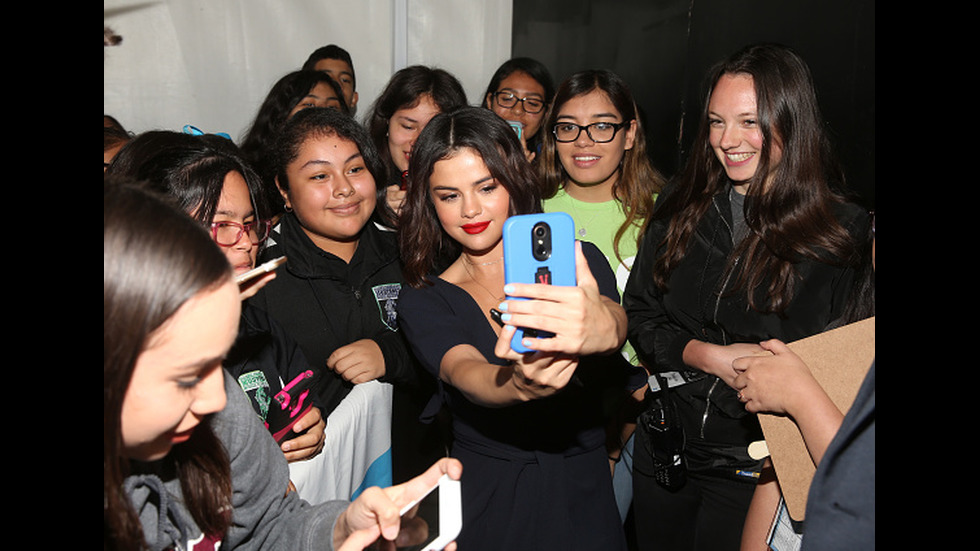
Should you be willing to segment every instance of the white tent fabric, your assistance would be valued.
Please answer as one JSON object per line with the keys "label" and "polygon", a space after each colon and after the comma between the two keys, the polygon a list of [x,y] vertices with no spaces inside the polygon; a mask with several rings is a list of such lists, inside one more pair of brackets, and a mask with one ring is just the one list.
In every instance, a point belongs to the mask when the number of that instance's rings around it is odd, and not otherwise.
{"label": "white tent fabric", "polygon": [[377,381],[372,381],[355,386],[328,418],[323,451],[312,459],[289,463],[290,478],[302,498],[315,505],[331,500],[353,500],[366,488],[372,486],[388,487],[393,483],[390,430],[391,422],[392,385]]}
{"label": "white tent fabric", "polygon": [[512,0],[104,0],[104,24],[124,39],[119,45],[104,48],[104,112],[119,119],[127,129],[137,132],[153,129],[177,130],[190,123],[207,132],[227,132],[238,141],[270,88],[283,74],[298,69],[311,51],[332,42],[345,48],[353,55],[359,95],[358,118],[362,118],[393,72],[406,65],[421,64],[440,67],[454,74],[463,84],[471,103],[477,104],[495,68],[510,56]]}

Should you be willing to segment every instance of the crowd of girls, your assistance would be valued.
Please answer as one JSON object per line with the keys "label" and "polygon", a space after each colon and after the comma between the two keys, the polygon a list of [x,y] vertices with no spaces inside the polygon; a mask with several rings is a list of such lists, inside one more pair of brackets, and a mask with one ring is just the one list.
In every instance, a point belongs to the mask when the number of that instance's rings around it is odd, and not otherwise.
{"label": "crowd of girls", "polygon": [[440,462],[418,478],[402,486],[365,492],[352,503],[340,501],[310,506],[289,490],[286,464],[238,386],[223,374],[222,361],[235,340],[241,301],[229,262],[199,222],[144,188],[110,176],[104,183],[104,548],[113,549],[231,548],[235,549],[361,549],[382,534],[393,541],[399,534],[399,511],[444,473],[459,480],[462,466],[452,459]]}
{"label": "crowd of girls", "polygon": [[[748,455],[747,444],[762,438],[756,412],[792,413],[818,448],[842,462],[848,450],[828,444],[844,415],[828,408],[805,368],[782,344],[873,314],[873,270],[867,278],[868,215],[846,199],[843,177],[826,138],[808,68],[795,52],[777,45],[748,46],[710,71],[699,130],[685,167],[669,184],[651,164],[639,110],[626,81],[608,70],[578,71],[555,85],[543,64],[525,57],[502,63],[477,104],[470,106],[458,80],[443,69],[412,65],[395,73],[359,123],[354,117],[358,100],[351,56],[334,45],[314,51],[303,67],[275,83],[239,146],[224,137],[161,131],[132,135],[106,120],[104,538],[105,548],[169,548],[221,543],[222,548],[363,548],[380,538],[408,544],[422,520],[397,513],[443,473],[462,481],[463,527],[456,541],[461,549],[766,549],[764,537],[779,500],[779,486],[763,484],[772,465]],[[310,505],[291,484],[288,464],[323,455],[330,416],[358,386],[377,382],[408,392],[407,406],[395,407],[386,427],[403,470],[380,488]],[[575,221],[575,286],[505,283],[502,228],[511,216],[564,211]],[[683,433],[683,484],[667,488],[656,474],[654,440],[636,416],[667,402]],[[262,424],[277,392],[307,369],[318,375],[314,404],[279,444]],[[813,399],[799,401],[750,357],[763,353]],[[286,265],[247,284],[235,285],[232,277],[280,255]],[[517,326],[547,331],[551,338],[523,340],[531,352],[517,353],[510,344]],[[854,525],[874,528],[872,505]],[[870,402],[873,458],[873,378]]]}

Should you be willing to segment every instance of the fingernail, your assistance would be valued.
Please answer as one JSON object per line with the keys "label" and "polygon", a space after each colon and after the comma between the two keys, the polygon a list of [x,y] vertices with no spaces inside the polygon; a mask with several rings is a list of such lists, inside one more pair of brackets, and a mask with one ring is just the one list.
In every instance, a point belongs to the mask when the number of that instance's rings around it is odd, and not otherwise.
{"label": "fingernail", "polygon": [[513,286],[508,284],[509,285],[505,285],[504,290],[506,294],[511,294],[514,292],[514,288]]}
{"label": "fingernail", "polygon": [[512,315],[508,313],[503,313],[501,316],[501,320],[507,322],[505,321],[510,321]]}
{"label": "fingernail", "polygon": [[507,309],[507,303],[505,302],[503,302],[498,305],[498,309],[501,311],[506,311]]}

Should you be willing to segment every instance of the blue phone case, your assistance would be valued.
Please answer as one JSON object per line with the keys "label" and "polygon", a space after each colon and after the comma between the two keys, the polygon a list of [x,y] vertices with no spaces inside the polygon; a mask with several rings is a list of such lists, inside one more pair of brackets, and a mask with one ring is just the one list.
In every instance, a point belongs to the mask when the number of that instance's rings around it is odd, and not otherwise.
{"label": "blue phone case", "polygon": [[[568,214],[561,212],[512,216],[504,223],[503,236],[505,279],[507,283],[543,283],[566,286],[576,286],[574,222]],[[518,327],[511,343],[512,349],[520,353],[533,352],[520,342],[526,337],[547,338],[551,334]],[[546,237],[538,230],[546,227]],[[542,239],[547,239],[547,243],[542,243]],[[515,300],[520,297],[508,297]]]}

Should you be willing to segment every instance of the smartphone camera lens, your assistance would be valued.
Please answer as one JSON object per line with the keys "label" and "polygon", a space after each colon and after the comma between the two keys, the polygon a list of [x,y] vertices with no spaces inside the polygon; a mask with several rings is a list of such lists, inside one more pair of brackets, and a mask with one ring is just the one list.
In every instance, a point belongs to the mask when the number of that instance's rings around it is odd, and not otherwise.
{"label": "smartphone camera lens", "polygon": [[547,260],[550,256],[551,250],[550,227],[545,222],[541,222],[532,227],[532,249],[534,258],[539,261]]}

